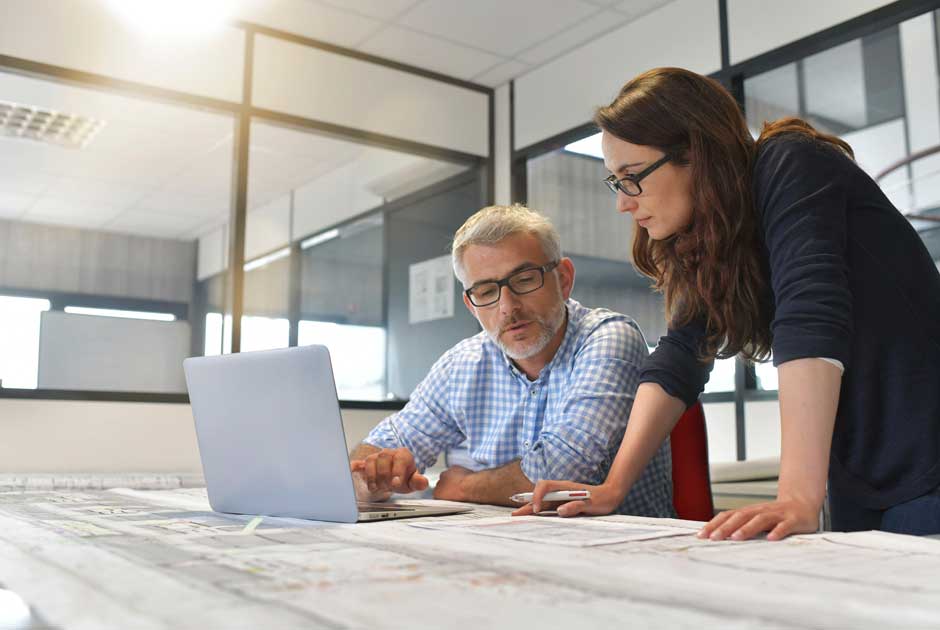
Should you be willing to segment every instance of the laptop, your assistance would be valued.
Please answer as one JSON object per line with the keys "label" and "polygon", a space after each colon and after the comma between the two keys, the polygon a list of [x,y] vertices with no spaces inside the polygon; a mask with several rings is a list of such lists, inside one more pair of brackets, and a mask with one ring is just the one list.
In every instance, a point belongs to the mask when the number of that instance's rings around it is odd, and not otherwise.
{"label": "laptop", "polygon": [[436,506],[428,507],[382,503],[358,504],[350,470],[346,442],[328,349],[324,346],[312,346],[185,359],[183,365],[192,408],[209,501],[213,510],[226,513],[279,516],[346,523],[462,513],[469,508]]}

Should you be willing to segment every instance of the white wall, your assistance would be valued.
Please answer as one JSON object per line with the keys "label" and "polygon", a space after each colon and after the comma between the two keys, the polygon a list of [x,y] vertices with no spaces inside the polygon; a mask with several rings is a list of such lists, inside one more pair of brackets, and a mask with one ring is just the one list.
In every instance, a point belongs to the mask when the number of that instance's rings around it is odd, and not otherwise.
{"label": "white wall", "polygon": [[520,149],[590,121],[595,107],[608,104],[627,80],[646,69],[662,66],[681,66],[706,75],[720,69],[720,30],[717,2],[702,0],[675,0],[668,4],[520,77],[515,80],[515,148]]}
{"label": "white wall", "polygon": [[124,22],[108,3],[97,0],[3,0],[0,4],[0,54],[16,57],[228,101],[241,101],[245,34],[242,30],[232,27],[221,27],[195,37],[171,37],[143,32]]}
{"label": "white wall", "polygon": [[487,94],[345,56],[264,36],[256,38],[253,81],[253,105],[262,108],[482,156],[489,155],[488,136],[489,103]]}
{"label": "white wall", "polygon": [[495,173],[495,193],[494,204],[506,205],[511,202],[511,125],[510,91],[509,84],[505,84],[496,89],[494,95],[495,104],[494,111],[494,141],[493,154]]}
{"label": "white wall", "polygon": [[[3,420],[3,438],[0,442],[0,473],[50,473],[73,472],[119,473],[123,472],[202,473],[190,405],[181,404],[0,399],[0,416]],[[356,445],[389,411],[344,410],[343,414],[348,446]]]}
{"label": "white wall", "polygon": [[833,26],[888,4],[886,0],[793,0],[727,0],[728,14],[730,61],[735,64]]}
{"label": "white wall", "polygon": [[228,245],[227,236],[228,226],[226,224],[216,228],[211,232],[202,236],[198,239],[197,252],[197,280],[202,281],[228,268]]}
{"label": "white wall", "polygon": [[[900,30],[901,42],[902,69],[904,80],[904,91],[909,145],[911,154],[940,144],[940,98],[938,80],[937,57],[927,52],[936,50],[935,33],[933,15],[929,13],[903,23]],[[940,168],[940,154],[914,161],[911,167],[913,198],[906,208],[902,206],[902,210],[920,210],[940,204],[940,177],[936,176]],[[902,168],[900,173],[894,173],[906,179],[906,172]]]}
{"label": "white wall", "polygon": [[290,243],[291,207],[290,193],[287,193],[262,206],[248,212],[245,237],[245,260],[247,261],[286,246]]}

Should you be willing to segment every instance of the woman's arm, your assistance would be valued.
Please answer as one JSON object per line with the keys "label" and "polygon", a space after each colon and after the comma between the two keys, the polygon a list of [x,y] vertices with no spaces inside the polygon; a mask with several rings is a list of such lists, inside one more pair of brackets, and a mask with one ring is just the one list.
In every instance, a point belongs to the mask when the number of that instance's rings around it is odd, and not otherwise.
{"label": "woman's arm", "polygon": [[790,534],[815,532],[818,528],[819,511],[824,501],[830,448],[841,383],[841,372],[838,367],[816,357],[789,361],[778,366],[781,419],[781,466],[777,500],[721,513],[705,526],[698,536],[718,540],[730,537],[735,540],[748,539],[762,532],[769,532],[768,540],[778,540]]}
{"label": "woman's arm", "polygon": [[515,515],[530,514],[542,510],[542,498],[547,491],[569,489],[590,489],[592,493],[590,501],[572,501],[557,507],[560,516],[573,516],[577,514],[609,514],[618,508],[631,488],[671,431],[686,408],[685,402],[668,394],[656,383],[647,382],[639,385],[623,440],[605,481],[600,487],[566,481],[541,481],[535,486],[533,502],[516,511]]}

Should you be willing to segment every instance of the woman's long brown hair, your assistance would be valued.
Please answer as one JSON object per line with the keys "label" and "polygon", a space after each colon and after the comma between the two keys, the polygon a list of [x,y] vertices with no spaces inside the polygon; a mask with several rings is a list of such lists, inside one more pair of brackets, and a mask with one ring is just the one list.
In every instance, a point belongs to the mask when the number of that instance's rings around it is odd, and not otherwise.
{"label": "woman's long brown hair", "polygon": [[652,240],[645,229],[634,229],[633,256],[635,267],[655,281],[655,287],[664,293],[667,319],[672,327],[683,326],[695,318],[705,316],[707,334],[700,352],[702,359],[730,357],[739,354],[750,360],[765,360],[771,351],[772,301],[766,257],[762,253],[758,215],[753,203],[752,174],[756,154],[766,141],[781,134],[795,134],[832,144],[851,156],[851,148],[843,140],[821,133],[799,118],[786,118],[766,124],[755,143],[736,101],[717,81],[680,68],[658,68],[641,74],[626,84],[612,103],[597,110],[594,121],[604,131],[633,144],[651,146],[673,155],[673,163],[691,168],[693,219],[684,230],[663,241]]}

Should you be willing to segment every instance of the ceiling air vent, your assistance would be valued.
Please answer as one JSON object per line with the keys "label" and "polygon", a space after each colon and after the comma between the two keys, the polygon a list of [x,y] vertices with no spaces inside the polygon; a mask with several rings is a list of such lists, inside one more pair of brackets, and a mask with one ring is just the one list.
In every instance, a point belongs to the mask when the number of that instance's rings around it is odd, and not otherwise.
{"label": "ceiling air vent", "polygon": [[0,100],[0,135],[4,136],[29,139],[71,148],[84,148],[104,125],[104,121],[19,104]]}

